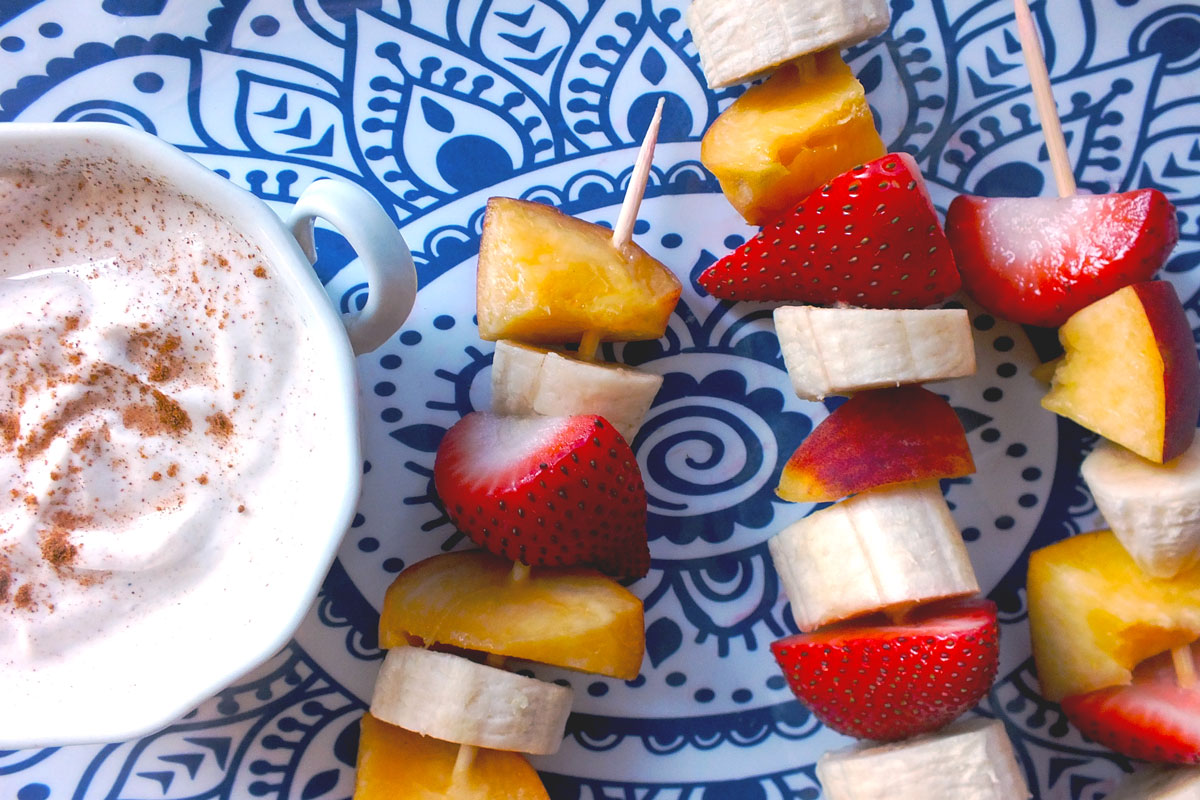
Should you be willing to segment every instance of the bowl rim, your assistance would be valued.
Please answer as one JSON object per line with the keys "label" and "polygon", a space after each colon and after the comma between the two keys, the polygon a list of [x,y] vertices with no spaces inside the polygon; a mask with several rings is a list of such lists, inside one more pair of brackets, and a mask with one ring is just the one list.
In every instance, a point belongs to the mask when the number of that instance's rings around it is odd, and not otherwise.
{"label": "bowl rim", "polygon": [[[126,713],[81,720],[80,709],[61,688],[45,704],[45,711],[70,721],[60,734],[21,732],[28,721],[5,714],[0,729],[0,748],[9,749],[125,741],[158,731],[275,655],[292,639],[316,597],[354,515],[362,486],[362,434],[355,358],[344,325],[314,270],[284,223],[266,203],[154,135],[118,124],[99,122],[70,122],[62,123],[7,123],[0,126],[0,169],[7,163],[22,162],[12,151],[27,141],[73,149],[62,157],[71,157],[88,148],[111,155],[209,206],[217,214],[232,221],[277,267],[286,267],[289,288],[316,338],[329,348],[330,363],[321,370],[321,382],[337,400],[338,424],[323,427],[321,435],[341,441],[345,471],[339,480],[326,482],[330,496],[326,501],[336,522],[326,536],[309,541],[308,554],[295,569],[305,568],[304,594],[269,593],[287,622],[272,635],[263,635],[236,660],[238,664],[201,678],[202,671],[193,671],[194,680],[182,683],[173,694],[177,701],[153,708],[138,703],[132,684],[124,687],[131,702],[124,705]],[[180,648],[178,661],[204,661]],[[177,681],[179,676],[166,674],[163,679]],[[9,675],[23,670],[8,666]],[[105,691],[121,691],[108,684]]]}

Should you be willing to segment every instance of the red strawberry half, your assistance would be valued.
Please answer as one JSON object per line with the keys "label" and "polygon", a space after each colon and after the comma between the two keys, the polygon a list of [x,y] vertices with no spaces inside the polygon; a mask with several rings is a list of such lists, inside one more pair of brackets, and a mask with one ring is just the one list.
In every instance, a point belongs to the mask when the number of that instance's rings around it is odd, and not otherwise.
{"label": "red strawberry half", "polygon": [[[1062,703],[1063,710],[1086,737],[1131,758],[1180,764],[1200,764],[1200,685],[1185,689],[1178,684],[1170,653],[1163,653],[1135,667],[1132,685],[1111,687],[1066,698]],[[1200,655],[1200,645],[1193,644],[1193,660]]]}
{"label": "red strawberry half", "polygon": [[1060,326],[1071,314],[1129,284],[1150,280],[1172,251],[1179,237],[1174,207],[1159,190],[1144,189],[1117,194],[1076,196],[1065,198],[991,198],[959,196],[949,205],[946,228],[967,292],[982,306],[1001,318],[1024,324],[1049,327]]}
{"label": "red strawberry half", "polygon": [[950,248],[938,220],[915,160],[908,154],[890,154],[842,174],[805,199],[789,215],[766,227],[755,237],[702,273],[698,282],[714,297],[731,300],[780,301],[830,305],[838,303],[871,308],[921,308],[937,303],[959,290],[960,280]]}
{"label": "red strawberry half", "polygon": [[447,432],[435,454],[434,485],[452,522],[469,537],[492,553],[533,566],[588,565],[619,577],[643,577],[650,569],[646,530],[646,494],[640,471],[630,446],[604,418],[592,415],[565,417],[509,417],[477,412],[467,415]]}
{"label": "red strawberry half", "polygon": [[794,693],[825,725],[841,733],[858,738],[891,741],[938,729],[962,714],[988,692],[998,667],[998,631],[995,605],[986,599],[976,598],[934,604],[917,609],[901,624],[889,625],[884,618],[868,618],[811,633],[795,635],[773,643],[771,648]]}

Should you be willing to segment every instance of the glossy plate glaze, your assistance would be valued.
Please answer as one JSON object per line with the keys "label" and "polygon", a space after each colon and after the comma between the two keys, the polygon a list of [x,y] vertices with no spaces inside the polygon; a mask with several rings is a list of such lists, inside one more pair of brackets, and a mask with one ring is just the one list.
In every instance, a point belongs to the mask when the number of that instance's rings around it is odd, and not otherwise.
{"label": "glossy plate glaze", "polygon": [[[375,634],[382,591],[403,566],[462,542],[431,498],[432,453],[445,429],[467,411],[488,406],[491,345],[479,341],[473,321],[474,262],[484,201],[493,193],[544,199],[588,219],[613,222],[638,143],[658,98],[667,98],[660,145],[635,237],[683,279],[685,291],[665,340],[604,348],[604,356],[665,375],[664,388],[634,444],[650,491],[651,574],[633,587],[647,602],[648,652],[641,677],[630,683],[541,670],[576,687],[576,709],[561,753],[535,761],[555,799],[755,800],[820,798],[812,766],[822,751],[844,743],[792,701],[766,646],[792,629],[764,541],[811,508],[778,502],[772,491],[785,458],[828,410],[792,395],[765,306],[716,304],[694,284],[698,271],[750,234],[699,164],[698,138],[738,91],[707,92],[678,2],[305,0],[18,0],[0,5],[0,121],[109,120],[152,131],[284,212],[309,182],[330,175],[365,185],[393,213],[415,254],[422,283],[415,310],[404,330],[358,364],[366,414],[364,497],[321,595],[292,642],[270,661],[158,734],[134,742],[0,753],[0,798],[287,798],[343,800],[352,794],[357,724],[381,656]],[[978,713],[1003,718],[1038,798],[1100,800],[1130,764],[1077,736],[1056,708],[1038,697],[1029,654],[1022,579],[1029,550],[1095,524],[1095,507],[1078,477],[1078,463],[1095,438],[1039,409],[1041,389],[1029,374],[1047,337],[973,311],[979,374],[939,386],[961,413],[979,466],[978,475],[945,485],[984,588],[1003,610],[1001,679]],[[1183,240],[1166,269],[1196,323],[1200,179],[1200,10],[1192,3],[1138,0],[1035,2],[1079,185],[1088,192],[1157,185],[1179,205]],[[848,52],[890,146],[916,154],[941,208],[957,193],[1049,194],[1052,188],[1008,2],[894,0],[890,33]],[[338,235],[318,229],[318,275],[344,311],[364,303],[364,273]]]}

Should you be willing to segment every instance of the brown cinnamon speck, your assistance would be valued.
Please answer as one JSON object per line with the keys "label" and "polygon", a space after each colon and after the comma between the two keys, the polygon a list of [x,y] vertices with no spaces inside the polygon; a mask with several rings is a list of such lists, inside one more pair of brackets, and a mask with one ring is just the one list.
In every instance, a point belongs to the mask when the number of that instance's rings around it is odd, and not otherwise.
{"label": "brown cinnamon speck", "polygon": [[33,597],[32,584],[26,583],[18,588],[13,601],[15,606],[20,609],[30,611],[35,611],[37,607]]}
{"label": "brown cinnamon speck", "polygon": [[79,550],[70,540],[68,532],[61,528],[56,528],[43,534],[40,540],[40,548],[43,559],[56,569],[63,569],[71,566]]}
{"label": "brown cinnamon speck", "polygon": [[17,413],[10,413],[8,414],[0,414],[0,438],[7,447],[11,447],[19,437],[20,431],[20,422]]}
{"label": "brown cinnamon speck", "polygon": [[234,430],[233,424],[228,415],[223,412],[218,412],[205,418],[208,424],[207,434],[222,441],[227,441],[232,435]]}

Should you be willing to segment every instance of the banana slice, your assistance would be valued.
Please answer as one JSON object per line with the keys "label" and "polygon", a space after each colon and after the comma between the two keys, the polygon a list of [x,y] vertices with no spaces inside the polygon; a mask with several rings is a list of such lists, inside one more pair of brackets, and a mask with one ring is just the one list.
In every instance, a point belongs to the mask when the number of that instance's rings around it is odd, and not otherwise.
{"label": "banana slice", "polygon": [[787,306],[774,310],[774,320],[784,360],[796,393],[804,399],[819,400],[830,394],[843,394],[859,390],[967,376],[975,373],[975,356],[969,318],[965,309],[894,310]]}
{"label": "banana slice", "polygon": [[772,0],[768,2],[749,0],[693,0],[686,16],[709,87],[718,88],[745,81],[758,74],[801,55],[836,46],[844,48],[872,37],[886,30],[890,21],[888,0]]}
{"label": "banana slice", "polygon": [[816,769],[826,800],[1021,800],[1032,798],[1016,759],[1002,722],[980,718],[956,721],[940,732],[886,745],[861,744],[824,754],[818,761]]}
{"label": "banana slice", "polygon": [[1141,770],[1120,784],[1115,792],[1107,796],[1107,800],[1198,800],[1200,796],[1200,768],[1149,767]]}
{"label": "banana slice", "polygon": [[1103,441],[1082,463],[1081,472],[1108,525],[1142,570],[1153,577],[1169,579],[1200,561],[1200,437],[1180,457],[1165,464],[1155,464],[1111,442]]}
{"label": "banana slice", "polygon": [[376,682],[369,713],[381,720],[420,734],[446,741],[494,749],[536,754],[556,753],[561,743],[573,697],[572,689],[490,667],[452,654],[405,646],[388,650]]}
{"label": "banana slice", "polygon": [[522,345],[508,340],[497,341],[492,368],[493,410],[498,414],[561,416],[581,414],[598,414],[608,420],[627,441],[632,441],[663,381],[663,377],[617,365],[583,362],[560,353]]}
{"label": "banana slice", "polygon": [[780,531],[767,544],[799,629],[808,632],[826,624],[868,612],[911,605],[931,600],[978,593],[979,586],[960,534],[936,481],[869,491],[817,512]]}

